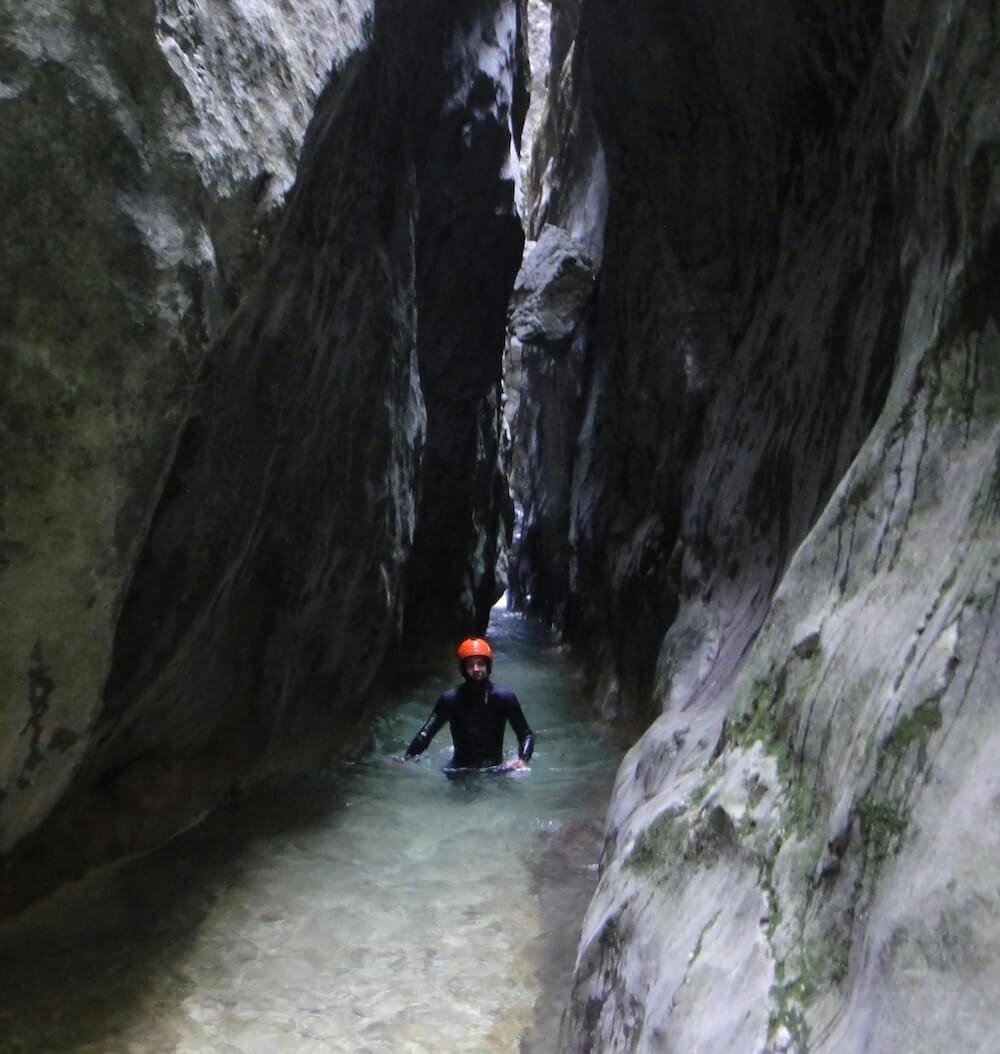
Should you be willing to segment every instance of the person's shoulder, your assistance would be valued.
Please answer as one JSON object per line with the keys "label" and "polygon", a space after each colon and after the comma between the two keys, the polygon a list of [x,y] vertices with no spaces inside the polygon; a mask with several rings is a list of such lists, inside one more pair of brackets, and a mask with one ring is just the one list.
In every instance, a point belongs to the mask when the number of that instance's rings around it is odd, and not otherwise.
{"label": "person's shoulder", "polygon": [[512,691],[496,684],[491,684],[491,693],[496,700],[510,704],[517,704],[518,700],[516,694]]}
{"label": "person's shoulder", "polygon": [[438,701],[438,706],[452,706],[458,699],[463,686],[459,685],[451,688],[443,692]]}

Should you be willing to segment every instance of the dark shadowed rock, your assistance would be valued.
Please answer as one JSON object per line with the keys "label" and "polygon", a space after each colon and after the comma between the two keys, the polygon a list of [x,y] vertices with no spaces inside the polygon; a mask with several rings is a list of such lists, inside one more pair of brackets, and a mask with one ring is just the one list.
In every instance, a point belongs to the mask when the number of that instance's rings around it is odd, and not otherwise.
{"label": "dark shadowed rock", "polygon": [[[198,181],[181,165],[193,191],[147,161],[128,85],[143,84],[152,108],[160,103],[151,75],[121,87],[120,112],[74,106],[77,76],[108,86],[94,71],[39,65],[53,107],[73,117],[59,142],[70,181],[78,164],[94,185],[91,195],[78,192],[85,215],[130,239],[135,228],[162,252],[61,259],[81,283],[68,305],[64,271],[47,275],[60,309],[60,339],[45,336],[50,317],[31,308],[33,292],[18,301],[33,337],[14,336],[20,369],[10,372],[22,462],[5,480],[5,605],[18,627],[3,717],[4,911],[97,864],[151,847],[196,820],[225,797],[269,776],[359,746],[376,681],[401,636],[409,568],[421,515],[420,500],[440,487],[458,502],[442,509],[462,530],[440,539],[455,567],[480,566],[469,597],[449,578],[440,602],[483,621],[496,592],[494,569],[509,500],[499,465],[496,420],[506,304],[523,237],[510,209],[513,182],[502,173],[510,154],[519,21],[513,4],[470,1],[426,8],[380,0],[370,20],[343,4],[319,19],[322,32],[353,24],[356,53],[343,56],[316,104],[295,183],[279,218],[254,260],[231,244],[232,272],[258,271],[224,332],[199,330],[200,345],[181,339],[190,301],[164,266],[184,268],[184,245],[204,246]],[[231,135],[257,139],[221,86],[253,84],[256,121],[269,109],[312,115],[312,98],[296,89],[297,74],[274,59],[283,87],[272,95],[263,79],[270,42],[241,37],[234,68],[218,66],[226,26],[195,11],[188,20],[165,13],[159,27],[170,62],[196,79],[189,92],[208,127],[180,127],[181,142],[195,137],[224,169]],[[135,73],[136,49],[156,56],[152,27],[123,18],[99,19],[101,55]],[[470,207],[453,214],[434,201],[441,158],[446,153]],[[442,452],[444,398],[461,399],[461,460]],[[38,371],[56,376],[74,400],[39,404]],[[178,209],[194,223],[166,242],[149,225]],[[87,464],[70,459],[40,423],[51,418],[69,444],[88,448]],[[431,280],[445,269],[472,282],[456,301]],[[88,324],[97,311],[129,329],[128,343]],[[225,297],[208,262],[200,285],[221,305]],[[172,365],[156,362],[170,334],[171,360],[184,364],[183,385]],[[80,243],[103,253],[109,241],[85,228]],[[32,520],[23,510],[43,491],[50,504]],[[91,340],[104,356],[98,374],[85,365]],[[93,149],[68,129],[92,120]],[[117,222],[124,202],[137,211],[132,228]],[[64,537],[67,549],[47,572],[46,557]],[[103,149],[97,133],[130,147]],[[260,179],[261,201],[274,199],[268,180]],[[500,77],[497,85],[482,78],[483,62]],[[59,227],[74,246],[68,210]],[[164,155],[181,152],[177,139],[165,139]],[[73,47],[83,31],[64,21]],[[463,154],[466,137],[487,146]]]}
{"label": "dark shadowed rock", "polygon": [[509,1],[473,6],[455,31],[452,49],[439,74],[444,95],[420,157],[417,180],[421,206],[417,226],[418,304],[418,345],[421,381],[427,408],[427,428],[414,550],[406,583],[412,612],[403,629],[413,650],[484,631],[490,608],[505,588],[499,565],[505,560],[513,517],[504,464],[501,379],[507,300],[521,257],[524,237],[515,209],[515,179],[512,134],[524,117],[518,102],[523,91],[524,57],[518,4]]}
{"label": "dark shadowed rock", "polygon": [[0,592],[0,692],[0,852],[38,824],[55,804],[86,754],[101,707],[116,626],[208,347],[217,338],[253,279],[293,180],[315,100],[329,75],[365,47],[364,23],[371,2],[315,0],[289,5],[255,3],[68,4],[43,1],[5,5],[0,17],[0,187],[5,230],[0,248]]}

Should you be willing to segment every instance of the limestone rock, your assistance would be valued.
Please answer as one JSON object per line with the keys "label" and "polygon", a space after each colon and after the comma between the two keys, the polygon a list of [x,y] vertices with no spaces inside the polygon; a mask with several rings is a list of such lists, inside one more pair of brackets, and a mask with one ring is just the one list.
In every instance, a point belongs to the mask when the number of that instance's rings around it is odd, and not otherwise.
{"label": "limestone rock", "polygon": [[570,337],[593,293],[594,279],[594,266],[585,249],[557,227],[546,225],[537,241],[527,252],[514,284],[508,321],[509,328],[515,337],[523,343],[545,346],[558,346]]}
{"label": "limestone rock", "polygon": [[546,89],[527,167],[524,210],[528,236],[536,240],[547,222],[559,226],[586,247],[588,254],[599,264],[603,248],[609,189],[604,147],[597,128],[586,48],[577,46],[577,38],[584,33],[581,27],[582,5],[579,0],[569,0],[551,6]]}
{"label": "limestone rock", "polygon": [[551,48],[552,6],[551,0],[527,0],[525,19],[530,76],[528,85],[529,103],[521,136],[519,152],[519,178],[517,192],[517,207],[522,219],[526,218],[530,166],[534,152],[534,142],[547,102],[547,79],[550,66]]}
{"label": "limestone rock", "polygon": [[368,3],[309,0],[291,7],[259,0],[138,5],[71,5],[43,0],[8,6],[0,20],[3,79],[0,85],[0,186],[4,202],[4,235],[0,249],[0,359],[4,385],[0,406],[3,458],[0,521],[0,626],[5,644],[0,662],[0,850],[7,848],[48,814],[85,754],[99,714],[117,620],[207,347],[244,293],[294,174],[313,102],[329,74],[363,46]]}
{"label": "limestone rock", "polygon": [[[629,754],[615,789],[601,886],[588,914],[562,1046],[572,1052],[989,1050],[999,1020],[986,990],[997,981],[995,778],[986,766],[998,743],[988,702],[998,666],[997,340],[997,286],[996,43],[987,12],[973,4],[826,5],[804,21],[790,9],[714,3],[683,10],[647,2],[616,6],[588,0],[554,11],[552,87],[564,87],[543,127],[530,212],[601,248],[601,295],[577,329],[557,384],[526,357],[519,415],[531,423],[520,481],[526,523],[519,572],[583,657],[600,709],[621,722],[653,723]],[[593,121],[607,165],[607,224],[589,236],[580,229],[595,149],[586,122]]]}
{"label": "limestone rock", "polygon": [[453,641],[485,629],[490,607],[503,591],[502,571],[513,518],[502,440],[501,374],[507,300],[521,256],[524,237],[515,206],[516,162],[515,141],[523,114],[519,109],[525,69],[519,5],[512,0],[467,5],[469,17],[455,20],[443,63],[444,98],[420,157],[417,177],[420,208],[417,236],[418,352],[428,423],[421,478],[416,536],[406,589],[414,604],[404,632],[412,650],[440,644],[442,636]]}
{"label": "limestone rock", "polygon": [[[521,250],[509,169],[519,62],[517,8],[505,0],[423,6],[387,0],[374,12],[356,3],[160,4],[158,20],[101,11],[85,18],[44,4],[2,25],[19,64],[0,105],[7,144],[3,170],[11,219],[2,264],[19,295],[3,301],[3,352],[10,360],[4,416],[3,616],[11,621],[3,675],[0,913],[91,867],[157,845],[233,793],[265,777],[358,745],[376,677],[401,636],[410,563],[421,518],[420,500],[459,478],[461,508],[475,508],[460,539],[448,538],[454,565],[479,567],[467,598],[449,577],[441,601],[483,620],[496,592],[494,571],[509,499],[499,463],[497,419],[506,300]],[[426,148],[432,137],[465,167],[453,175],[471,207],[460,221],[432,202],[442,159]],[[461,462],[440,457],[444,398],[462,399]],[[429,277],[440,262],[476,286],[461,312]],[[36,175],[50,137],[57,162]]]}

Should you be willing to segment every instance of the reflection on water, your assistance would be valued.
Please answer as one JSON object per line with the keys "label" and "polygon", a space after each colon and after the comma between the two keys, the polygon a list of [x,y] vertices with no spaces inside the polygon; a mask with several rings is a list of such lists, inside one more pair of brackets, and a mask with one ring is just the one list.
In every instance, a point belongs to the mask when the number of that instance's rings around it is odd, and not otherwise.
{"label": "reflection on water", "polygon": [[451,672],[427,679],[386,710],[365,758],[236,806],[160,852],[123,866],[36,910],[0,935],[0,1032],[3,1054],[382,1054],[552,1052],[584,904],[594,884],[599,832],[619,753],[586,718],[567,667],[540,627],[498,612],[491,626],[498,682],[517,691],[538,742],[530,772],[449,782],[440,771],[451,753],[448,732],[443,729],[418,765],[393,762],[429,712],[437,693],[456,679]]}

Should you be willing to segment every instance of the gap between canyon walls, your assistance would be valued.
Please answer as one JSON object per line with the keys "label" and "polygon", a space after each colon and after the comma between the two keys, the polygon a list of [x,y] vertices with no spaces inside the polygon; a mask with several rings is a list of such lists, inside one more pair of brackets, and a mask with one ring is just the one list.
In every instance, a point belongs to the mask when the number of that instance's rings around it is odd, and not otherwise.
{"label": "gap between canyon walls", "polygon": [[4,859],[2,909],[8,912],[95,865],[157,845],[232,794],[272,774],[308,764],[330,749],[357,749],[382,676],[392,667],[410,601],[420,607],[409,634],[441,647],[459,627],[484,625],[498,590],[494,572],[510,526],[509,499],[500,462],[499,389],[505,307],[523,239],[514,211],[511,138],[525,110],[520,12],[513,2],[411,3],[377,0],[362,47],[334,71],[315,108],[293,189],[257,279],[199,371],[164,481],[134,500],[156,506],[120,598],[107,684],[60,793]]}
{"label": "gap between canyon walls", "polygon": [[502,357],[509,293],[521,260],[524,236],[515,205],[517,158],[515,149],[527,108],[525,30],[518,2],[490,6],[460,26],[440,72],[444,104],[437,125],[428,131],[419,172],[421,210],[416,239],[418,356],[427,414],[418,517],[407,579],[408,615],[403,626],[407,649],[417,650],[485,631],[489,610],[503,590],[507,551],[513,526],[513,509],[508,486],[502,412]]}
{"label": "gap between canyon walls", "polygon": [[639,731],[654,717],[657,661],[666,631],[681,614],[690,629],[677,628],[661,669],[687,679],[692,668],[732,669],[758,629],[783,571],[882,409],[896,353],[901,312],[898,207],[891,192],[893,159],[883,139],[898,110],[900,85],[889,58],[878,60],[881,12],[859,4],[807,18],[793,5],[736,4],[725,11],[665,8],[643,1],[622,9],[583,1],[555,9],[549,107],[533,158],[529,237],[538,238],[548,223],[565,231],[599,268],[593,295],[571,335],[525,347],[523,413],[516,439],[515,482],[525,509],[524,538],[516,575],[533,608],[559,623],[580,651],[602,713]]}

